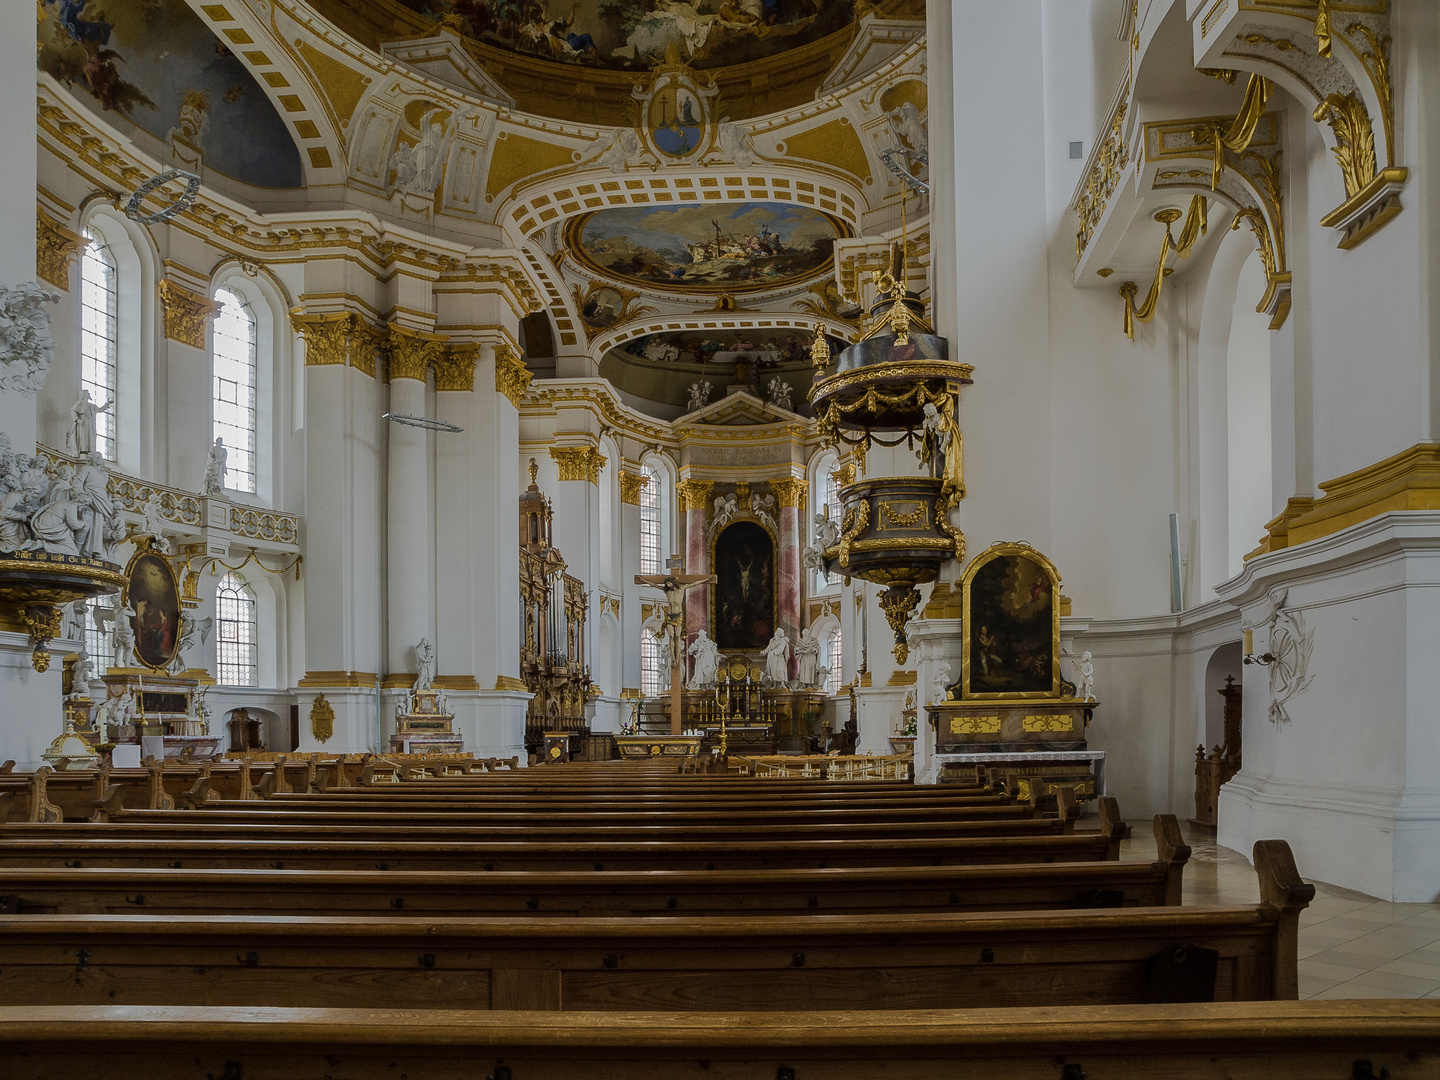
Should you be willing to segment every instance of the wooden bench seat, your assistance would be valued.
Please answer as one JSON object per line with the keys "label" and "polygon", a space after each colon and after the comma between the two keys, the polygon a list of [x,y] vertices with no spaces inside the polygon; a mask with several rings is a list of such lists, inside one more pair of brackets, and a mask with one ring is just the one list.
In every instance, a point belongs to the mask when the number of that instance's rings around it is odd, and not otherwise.
{"label": "wooden bench seat", "polygon": [[1440,1074],[1440,1000],[1359,1000],[1093,1006],[1025,1010],[727,1013],[557,1013],[374,1009],[63,1006],[0,1007],[0,1072],[9,1080],[206,1080],[398,1080],[402,1076],[432,1080],[557,1080],[704,1076],[721,1080],[955,1080],[956,1076],[1016,1080],[1358,1080],[1427,1080]]}
{"label": "wooden bench seat", "polygon": [[1173,815],[1161,815],[1153,822],[1159,856],[1154,862],[1110,862],[968,867],[892,867],[815,870],[530,872],[356,870],[344,871],[87,868],[11,868],[0,871],[0,913],[105,913],[299,915],[349,914],[598,916],[890,913],[1179,905],[1183,870],[1190,853]]}
{"label": "wooden bench seat", "polygon": [[1003,1007],[1183,1000],[1264,1000],[1296,997],[1298,916],[1315,892],[1298,877],[1286,843],[1272,839],[1254,847],[1263,903],[1254,906],[1137,908],[893,915],[752,916],[747,918],[430,918],[131,915],[0,915],[5,961],[0,967],[0,1004],[173,1004],[362,1007],[381,995],[393,1007],[576,1010],[728,1010]]}
{"label": "wooden bench seat", "polygon": [[1076,833],[1045,836],[981,836],[873,840],[835,839],[764,841],[746,837],[715,840],[641,842],[556,839],[528,843],[473,840],[415,841],[371,833],[370,838],[344,841],[330,839],[174,838],[154,826],[149,834],[116,838],[104,831],[76,839],[62,835],[68,826],[31,833],[24,839],[14,837],[10,828],[0,831],[0,866],[116,866],[325,869],[475,869],[520,870],[613,869],[618,870],[815,868],[908,865],[968,865],[1117,860],[1124,822],[1104,833]]}

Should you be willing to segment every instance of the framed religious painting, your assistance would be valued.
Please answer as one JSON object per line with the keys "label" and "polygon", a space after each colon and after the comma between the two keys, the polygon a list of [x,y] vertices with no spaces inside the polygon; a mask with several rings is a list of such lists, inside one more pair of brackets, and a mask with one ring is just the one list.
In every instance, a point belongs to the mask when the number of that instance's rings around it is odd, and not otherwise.
{"label": "framed religious painting", "polygon": [[727,526],[715,536],[711,553],[711,563],[717,578],[711,597],[713,636],[720,649],[727,651],[752,651],[763,649],[773,636],[777,621],[777,603],[775,541],[769,532],[756,521],[738,521]]}
{"label": "framed religious painting", "polygon": [[126,583],[122,596],[122,610],[118,618],[127,618],[134,634],[134,655],[142,665],[162,671],[173,661],[178,647],[181,611],[179,590],[173,570],[168,560],[154,551],[146,550],[136,554],[125,568]]}
{"label": "framed religious painting", "polygon": [[1058,697],[1061,691],[1058,594],[1061,579],[1050,560],[1026,543],[998,543],[978,555],[963,574],[963,629],[960,695],[961,699]]}

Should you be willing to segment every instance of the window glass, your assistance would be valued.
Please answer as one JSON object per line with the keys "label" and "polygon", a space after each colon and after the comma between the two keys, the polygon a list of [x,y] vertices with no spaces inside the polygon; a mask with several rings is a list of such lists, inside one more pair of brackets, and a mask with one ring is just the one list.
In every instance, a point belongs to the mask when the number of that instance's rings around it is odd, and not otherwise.
{"label": "window glass", "polygon": [[81,385],[98,408],[110,407],[96,415],[96,449],[107,460],[116,461],[116,410],[115,403],[117,380],[117,298],[116,264],[102,237],[87,226],[83,234],[88,241],[81,258]]}
{"label": "window glass", "polygon": [[218,582],[216,598],[217,638],[217,682],[223,685],[238,686],[258,686],[256,604],[253,592],[243,580],[233,573],[228,573]]}
{"label": "window glass", "polygon": [[256,432],[256,321],[249,308],[238,295],[227,289],[219,289],[214,298],[223,305],[213,322],[213,437],[221,438],[227,450],[225,487],[252,494],[256,491],[255,462]]}

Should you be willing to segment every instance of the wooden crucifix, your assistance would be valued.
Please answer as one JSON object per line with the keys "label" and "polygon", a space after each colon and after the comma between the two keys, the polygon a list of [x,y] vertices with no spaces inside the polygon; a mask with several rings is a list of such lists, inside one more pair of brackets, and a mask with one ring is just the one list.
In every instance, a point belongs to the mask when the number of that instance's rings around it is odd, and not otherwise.
{"label": "wooden crucifix", "polygon": [[715,575],[687,575],[679,572],[683,567],[684,559],[677,555],[666,560],[667,572],[662,575],[636,575],[634,583],[657,587],[665,593],[665,632],[671,648],[671,734],[680,736],[683,726],[683,694],[686,648],[685,615],[685,595],[692,587],[717,581]]}

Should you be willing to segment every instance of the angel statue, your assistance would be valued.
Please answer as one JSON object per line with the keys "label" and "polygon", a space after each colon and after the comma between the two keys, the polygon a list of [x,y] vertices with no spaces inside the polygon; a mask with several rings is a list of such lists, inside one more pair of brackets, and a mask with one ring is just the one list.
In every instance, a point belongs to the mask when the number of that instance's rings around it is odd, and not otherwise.
{"label": "angel statue", "polygon": [[793,412],[792,397],[792,387],[777,375],[771,379],[767,387],[768,403],[774,407]]}
{"label": "angel statue", "polygon": [[713,388],[711,383],[707,380],[703,380],[693,383],[689,388],[688,395],[687,412],[692,412],[703,408],[708,404]]}
{"label": "angel statue", "polygon": [[709,531],[712,535],[722,529],[736,516],[739,511],[737,495],[733,493],[719,495],[714,499],[713,508],[713,513]]}
{"label": "angel statue", "polygon": [[952,671],[951,663],[941,660],[936,666],[931,682],[931,705],[941,705],[947,700]]}
{"label": "angel statue", "polygon": [[948,402],[943,412],[933,402],[924,405],[923,437],[921,449],[916,453],[922,463],[940,467],[941,493],[946,500],[947,507],[953,509],[966,494],[963,476],[963,438],[954,418],[953,404]]}
{"label": "angel statue", "polygon": [[417,694],[431,690],[435,674],[435,659],[433,646],[427,638],[422,638],[415,648],[415,652],[418,669],[414,689]]}
{"label": "angel statue", "polygon": [[776,496],[769,494],[751,493],[750,504],[751,513],[761,522],[778,533],[779,528],[773,515],[777,505]]}
{"label": "angel statue", "polygon": [[213,618],[196,619],[182,612],[180,618],[180,630],[176,650],[167,670],[170,675],[178,675],[187,669],[187,664],[183,657],[184,652],[195,644],[195,638],[198,632],[202,647],[206,641],[213,625]]}
{"label": "angel statue", "polygon": [[739,169],[751,169],[758,156],[751,132],[743,129],[728,117],[722,117],[718,123],[717,130],[717,140],[723,153],[732,160]]}

